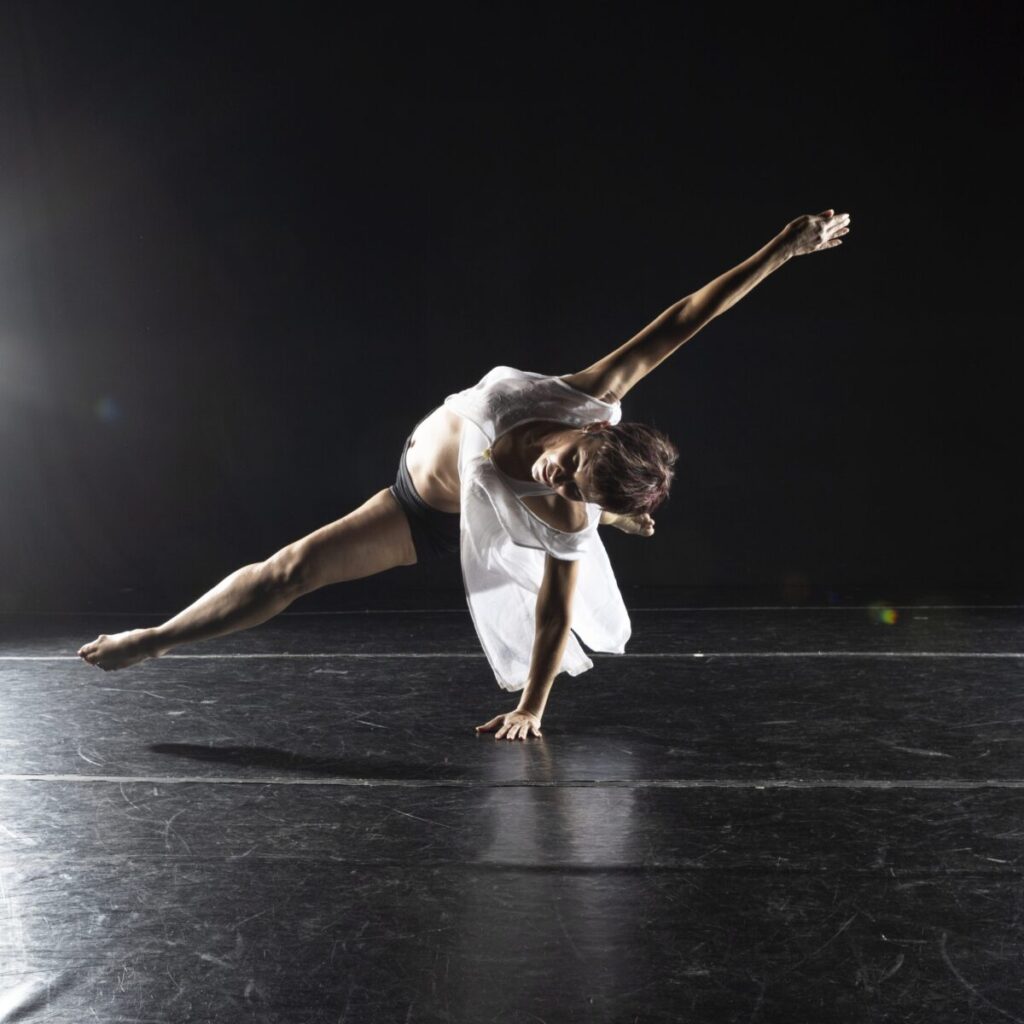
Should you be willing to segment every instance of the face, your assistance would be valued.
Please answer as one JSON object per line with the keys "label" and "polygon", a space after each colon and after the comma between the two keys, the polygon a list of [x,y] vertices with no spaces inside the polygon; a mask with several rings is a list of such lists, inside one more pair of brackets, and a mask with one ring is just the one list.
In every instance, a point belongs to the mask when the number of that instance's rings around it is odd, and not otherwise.
{"label": "face", "polygon": [[556,436],[533,465],[531,471],[534,480],[549,486],[562,497],[577,502],[592,500],[593,489],[591,479],[593,468],[592,458],[600,445],[600,440],[583,430],[572,430]]}

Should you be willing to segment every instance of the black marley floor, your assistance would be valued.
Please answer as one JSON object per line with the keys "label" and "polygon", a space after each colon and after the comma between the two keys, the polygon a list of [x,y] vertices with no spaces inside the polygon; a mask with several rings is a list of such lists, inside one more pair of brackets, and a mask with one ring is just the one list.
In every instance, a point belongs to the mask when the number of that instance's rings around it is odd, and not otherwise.
{"label": "black marley floor", "polygon": [[0,1022],[295,1022],[299,1024],[651,1022],[870,1022],[1024,1022],[1024,607],[900,608],[893,624],[866,608],[637,610],[627,656],[596,656],[592,672],[556,680],[539,740],[500,743],[472,729],[517,702],[494,682],[464,611],[284,615],[252,630],[174,651],[174,655],[114,674],[89,667],[73,653],[95,635],[160,621],[148,616],[5,617],[0,625]]}

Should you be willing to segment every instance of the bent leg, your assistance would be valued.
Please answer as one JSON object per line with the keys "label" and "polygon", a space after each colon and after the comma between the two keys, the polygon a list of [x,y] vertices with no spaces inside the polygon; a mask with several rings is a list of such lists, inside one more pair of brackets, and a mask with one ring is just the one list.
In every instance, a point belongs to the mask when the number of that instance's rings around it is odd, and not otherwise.
{"label": "bent leg", "polygon": [[282,548],[265,561],[241,567],[185,609],[158,627],[99,637],[95,642],[83,646],[78,653],[85,661],[107,670],[123,668],[149,658],[160,656],[179,644],[196,642],[253,627],[276,615],[302,595],[326,585],[373,575],[396,566],[417,562],[408,520],[389,489],[383,489],[351,513]]}

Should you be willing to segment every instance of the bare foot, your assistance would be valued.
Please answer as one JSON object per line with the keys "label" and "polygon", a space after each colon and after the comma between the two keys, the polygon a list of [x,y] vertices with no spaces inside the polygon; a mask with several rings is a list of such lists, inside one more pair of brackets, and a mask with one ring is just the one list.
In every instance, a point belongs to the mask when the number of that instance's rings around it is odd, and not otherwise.
{"label": "bare foot", "polygon": [[136,629],[112,635],[101,634],[95,641],[84,645],[77,652],[85,661],[106,671],[118,670],[161,655],[169,648],[159,648],[155,631],[151,629]]}

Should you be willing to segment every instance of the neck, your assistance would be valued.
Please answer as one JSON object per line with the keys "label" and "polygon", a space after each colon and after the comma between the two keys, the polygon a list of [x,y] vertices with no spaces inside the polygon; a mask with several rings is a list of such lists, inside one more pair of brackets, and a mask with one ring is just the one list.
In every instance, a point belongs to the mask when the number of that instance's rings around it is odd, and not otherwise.
{"label": "neck", "polygon": [[529,467],[551,446],[552,441],[558,441],[566,429],[558,424],[546,423],[535,423],[527,425],[521,439],[521,451]]}
{"label": "neck", "polygon": [[503,452],[499,468],[504,468],[511,476],[522,479],[532,479],[531,470],[537,460],[557,437],[565,431],[565,427],[555,423],[535,422],[524,425],[520,430],[516,431],[517,437],[506,435],[505,440],[509,447]]}

